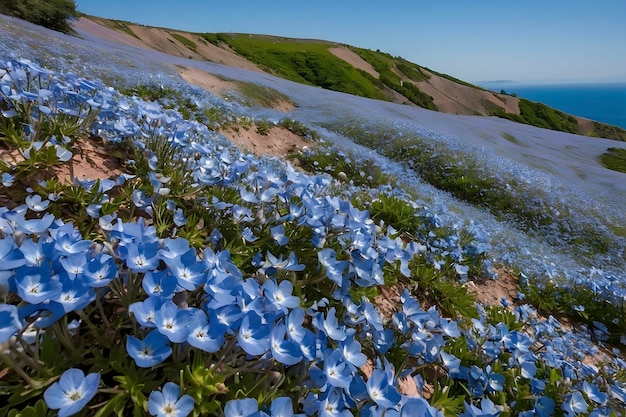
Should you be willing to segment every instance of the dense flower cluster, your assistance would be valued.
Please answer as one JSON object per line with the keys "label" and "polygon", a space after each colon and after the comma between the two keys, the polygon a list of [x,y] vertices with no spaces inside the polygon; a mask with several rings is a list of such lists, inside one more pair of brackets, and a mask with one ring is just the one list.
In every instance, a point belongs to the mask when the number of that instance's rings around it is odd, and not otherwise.
{"label": "dense flower cluster", "polygon": [[[74,223],[50,213],[58,196],[30,191],[20,206],[0,209],[0,358],[21,386],[37,390],[49,409],[58,409],[61,416],[77,414],[96,396],[99,407],[119,413],[131,410],[161,416],[197,414],[234,416],[349,416],[482,415],[497,416],[504,412],[548,416],[562,410],[568,415],[607,415],[626,406],[626,386],[620,378],[626,364],[617,356],[605,364],[587,365],[581,359],[596,352],[588,334],[563,331],[554,319],[540,320],[530,306],[519,305],[496,316],[479,307],[475,318],[445,317],[434,307],[423,309],[410,285],[403,289],[396,309],[386,317],[363,291],[383,285],[390,274],[410,283],[417,264],[433,275],[445,270],[449,279],[466,278],[466,261],[486,247],[479,241],[470,248],[460,245],[456,235],[405,241],[388,226],[374,223],[367,212],[331,192],[335,184],[328,176],[309,176],[277,161],[258,160],[231,147],[202,123],[182,119],[179,113],[135,97],[127,98],[97,83],[44,70],[28,61],[10,61],[1,75],[3,121],[23,117],[19,108],[27,103],[32,120],[72,113],[81,120],[97,109],[92,131],[117,143],[132,143],[146,161],[135,161],[136,173],[112,180],[76,182],[86,196],[98,195],[88,207],[89,217],[97,221],[99,235],[84,237]],[[164,146],[175,150],[173,160],[165,160],[150,142],[165,137]],[[168,163],[184,169],[183,181],[175,184],[167,175]],[[199,247],[178,233],[207,229]],[[55,154],[61,163],[72,157],[57,137]],[[122,206],[115,198],[120,189],[130,197]],[[16,186],[7,171],[2,183],[7,189]],[[172,218],[168,228],[160,229],[159,216]],[[56,350],[66,358],[59,362],[48,357]],[[191,214],[208,214],[201,226]],[[37,147],[26,126],[24,140]],[[19,392],[2,385],[0,393]],[[201,210],[189,203],[191,194]],[[33,81],[46,80],[46,89]],[[108,205],[120,209],[105,213]]]}

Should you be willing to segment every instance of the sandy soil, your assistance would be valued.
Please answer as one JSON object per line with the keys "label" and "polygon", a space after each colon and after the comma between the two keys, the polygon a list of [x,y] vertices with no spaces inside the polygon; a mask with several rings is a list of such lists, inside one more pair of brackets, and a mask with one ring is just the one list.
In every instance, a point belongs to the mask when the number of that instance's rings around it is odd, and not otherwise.
{"label": "sandy soil", "polygon": [[225,80],[208,72],[193,68],[178,65],[174,67],[181,76],[188,83],[195,85],[220,97],[225,97],[229,91],[237,90],[237,83]]}
{"label": "sandy soil", "polygon": [[435,103],[440,111],[451,114],[474,115],[476,111],[480,111],[484,115],[490,115],[489,111],[483,103],[485,101],[492,103],[497,106],[503,108],[508,113],[519,114],[519,99],[514,97],[496,94],[486,91],[479,90],[456,83],[422,69],[424,73],[429,75],[431,79],[416,84],[421,91],[433,97]]}
{"label": "sandy soil", "polygon": [[[74,144],[73,157],[66,163],[37,171],[22,181],[26,184],[33,187],[37,182],[55,178],[65,184],[72,184],[75,177],[79,180],[115,179],[123,173],[121,161],[115,156],[115,146],[105,143],[99,137],[89,139],[78,139]],[[16,164],[25,160],[17,150],[0,149],[0,158],[10,164]],[[0,204],[12,208],[15,204],[10,194],[0,194]]]}
{"label": "sandy soil", "polygon": [[311,142],[307,142],[299,136],[280,126],[274,126],[267,135],[262,135],[256,131],[256,128],[252,127],[248,129],[240,128],[237,131],[231,128],[221,132],[237,146],[241,151],[248,151],[256,155],[283,157],[299,149],[312,145]]}
{"label": "sandy soil", "polygon": [[[223,98],[227,98],[233,92],[239,90],[239,84],[236,82],[229,81],[202,70],[196,68],[192,68],[179,65],[175,65],[175,69],[184,80],[191,84],[195,85]],[[282,112],[288,112],[294,110],[295,106],[292,102],[282,100],[278,100],[269,107]]]}
{"label": "sandy soil", "polygon": [[517,295],[518,278],[511,272],[504,269],[497,269],[498,279],[486,279],[473,281],[469,281],[467,285],[468,291],[474,295],[477,301],[483,305],[488,305],[497,306],[501,305],[500,300],[505,297],[511,304]]}
{"label": "sandy soil", "polygon": [[[82,17],[72,24],[78,32],[83,32],[103,39],[146,49],[151,49],[175,56],[211,61],[233,67],[257,71],[261,71],[257,66],[233,52],[226,46],[218,47],[207,42],[199,36],[177,31],[131,24],[127,25],[141,40],[122,32],[114,30],[86,17]],[[196,51],[194,52],[172,37],[170,33],[175,33],[185,37],[197,45]]]}
{"label": "sandy soil", "polygon": [[358,69],[362,70],[376,78],[379,78],[380,74],[375,70],[373,66],[363,59],[357,54],[348,48],[346,47],[334,47],[327,50],[337,57],[345,61],[353,66]]}
{"label": "sandy soil", "polygon": [[128,34],[117,31],[85,17],[82,17],[72,23],[72,25],[76,31],[80,33],[82,32],[87,33],[99,38],[137,47],[147,49],[147,45],[138,39]]}

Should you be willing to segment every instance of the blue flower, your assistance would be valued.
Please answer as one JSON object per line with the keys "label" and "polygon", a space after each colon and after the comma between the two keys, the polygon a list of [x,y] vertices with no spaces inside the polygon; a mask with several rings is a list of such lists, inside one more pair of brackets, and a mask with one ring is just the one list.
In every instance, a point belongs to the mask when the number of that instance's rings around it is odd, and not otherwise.
{"label": "blue flower", "polygon": [[95,300],[95,291],[90,287],[86,286],[84,281],[79,279],[63,279],[63,288],[57,300],[63,307],[65,313],[82,310],[84,308],[90,303]]}
{"label": "blue flower", "polygon": [[402,398],[396,388],[391,385],[386,372],[380,369],[374,369],[366,384],[368,393],[371,399],[375,401],[377,405],[386,408],[390,408],[396,406]]}
{"label": "blue flower", "polygon": [[218,352],[225,340],[225,333],[228,327],[219,322],[214,311],[209,309],[210,324],[205,312],[199,309],[195,312],[189,323],[189,334],[187,340],[190,345],[209,353]]}
{"label": "blue flower", "polygon": [[400,417],[437,417],[441,414],[425,400],[422,398],[411,398],[403,405],[400,413]]}
{"label": "blue flower", "polygon": [[72,415],[80,411],[95,396],[100,380],[100,374],[96,373],[91,373],[85,377],[83,371],[79,369],[69,369],[62,374],[59,380],[50,386],[44,393],[44,399],[48,407],[52,409],[58,409],[58,417],[66,417]]}
{"label": "blue flower", "polygon": [[14,242],[13,237],[9,235],[2,239],[0,239],[0,270],[10,270],[24,265],[26,261],[21,251],[15,250],[15,246]]}
{"label": "blue flower", "polygon": [[30,267],[26,268],[20,268],[16,273],[15,278],[17,286],[17,291],[23,301],[33,304],[38,304],[51,299],[56,299],[60,294],[62,290],[62,285],[59,281],[57,276],[52,276],[51,271],[47,268],[41,268]]}
{"label": "blue flower", "polygon": [[289,308],[294,308],[300,306],[300,298],[292,295],[293,287],[290,281],[286,280],[281,281],[277,287],[275,280],[267,280],[263,286],[265,296],[276,308],[277,310],[281,310],[287,312]]}
{"label": "blue flower", "polygon": [[159,262],[158,251],[158,242],[152,242],[154,243],[136,244],[130,244],[126,246],[127,251],[126,262],[127,267],[134,272],[146,272],[157,268]]}
{"label": "blue flower", "polygon": [[261,320],[257,314],[253,312],[248,312],[244,317],[240,326],[237,338],[240,347],[247,353],[251,355],[261,355],[270,349],[269,326],[261,323]]}
{"label": "blue flower", "polygon": [[165,271],[147,271],[142,280],[142,287],[149,296],[154,296],[162,298],[172,298],[177,287],[179,286],[176,278]]}
{"label": "blue flower", "polygon": [[179,398],[180,391],[178,385],[172,382],[167,382],[163,387],[161,392],[157,391],[152,391],[148,400],[148,409],[151,415],[159,417],[187,417],[193,410],[195,402],[193,398],[186,394]]}
{"label": "blue flower", "polygon": [[333,307],[328,310],[326,318],[324,318],[323,313],[319,312],[315,318],[314,323],[318,329],[322,331],[326,336],[334,340],[338,341],[342,341],[346,339],[347,335],[345,331],[340,328],[335,312],[337,310]]}
{"label": "blue flower", "polygon": [[283,225],[281,224],[272,228],[271,228],[270,232],[272,237],[276,242],[278,245],[283,246],[288,243],[289,239],[285,234],[285,230]]}
{"label": "blue flower", "polygon": [[128,353],[135,361],[138,367],[149,368],[157,365],[162,362],[171,355],[172,350],[167,343],[167,338],[160,333],[155,329],[150,332],[143,340],[140,340],[134,336],[131,335],[127,337],[126,349]]}
{"label": "blue flower", "polygon": [[589,399],[601,405],[604,405],[608,399],[608,394],[601,392],[597,386],[590,383],[584,380],[583,385],[583,390]]}
{"label": "blue flower", "polygon": [[480,409],[472,404],[465,403],[465,411],[461,415],[461,417],[497,417],[503,411],[503,407],[495,405],[489,398],[484,398],[481,400]]}
{"label": "blue flower", "polygon": [[566,411],[568,416],[575,415],[579,413],[584,413],[588,411],[589,406],[580,391],[574,391],[570,396],[568,400],[562,404],[562,409]]}
{"label": "blue flower", "polygon": [[41,196],[37,194],[29,195],[25,198],[25,202],[29,209],[35,212],[40,212],[46,210],[50,204],[50,200],[42,200]]}
{"label": "blue flower", "polygon": [[327,349],[324,354],[324,374],[328,383],[334,387],[341,388],[348,388],[352,379],[350,369],[347,365],[340,350],[335,350]]}
{"label": "blue flower", "polygon": [[549,417],[554,414],[555,404],[554,400],[552,398],[544,396],[540,396],[535,401],[535,405],[534,410],[536,414],[540,417]]}
{"label": "blue flower", "polygon": [[326,248],[318,251],[318,258],[319,262],[324,268],[326,272],[327,277],[340,286],[344,285],[343,284],[343,272],[349,265],[347,261],[338,261],[336,258],[336,252],[332,249]]}
{"label": "blue flower", "polygon": [[170,300],[166,300],[160,307],[155,310],[155,324],[160,333],[166,336],[172,343],[182,343],[187,339],[189,330],[187,327],[192,316],[193,312],[189,309],[180,309]]}
{"label": "blue flower", "polygon": [[285,335],[286,331],[283,323],[273,326],[270,335],[270,348],[274,359],[279,362],[285,365],[294,365],[302,360],[302,354],[298,343],[291,340],[285,340]]}
{"label": "blue flower", "polygon": [[235,400],[231,400],[227,402],[224,408],[224,417],[252,417],[258,413],[258,403],[256,399],[250,398]]}
{"label": "blue flower", "polygon": [[148,328],[156,327],[155,318],[156,310],[164,303],[165,299],[160,297],[151,295],[144,300],[133,303],[129,306],[129,312],[133,314],[134,317],[141,326]]}
{"label": "blue flower", "polygon": [[8,173],[4,172],[3,174],[2,172],[1,182],[4,187],[11,187],[13,184],[15,180],[15,177],[12,175]]}
{"label": "blue flower", "polygon": [[319,402],[318,407],[318,417],[351,417],[352,413],[346,409],[345,402],[342,396],[338,389],[333,389]]}
{"label": "blue flower", "polygon": [[13,305],[7,304],[0,304],[0,344],[1,344],[7,341],[17,332],[22,328],[22,324],[19,318],[18,311],[17,307]]}
{"label": "blue flower", "polygon": [[19,307],[18,310],[21,321],[25,320],[30,323],[32,322],[35,327],[42,329],[50,326],[65,315],[64,307],[59,303],[54,301],[46,301],[39,304],[29,304]]}
{"label": "blue flower", "polygon": [[291,397],[280,397],[273,400],[270,406],[270,413],[271,417],[304,417],[304,414],[293,414],[293,405]]}
{"label": "blue flower", "polygon": [[113,258],[107,254],[99,253],[97,256],[89,261],[83,274],[84,281],[88,285],[95,288],[102,287],[108,285],[117,274],[117,268]]}

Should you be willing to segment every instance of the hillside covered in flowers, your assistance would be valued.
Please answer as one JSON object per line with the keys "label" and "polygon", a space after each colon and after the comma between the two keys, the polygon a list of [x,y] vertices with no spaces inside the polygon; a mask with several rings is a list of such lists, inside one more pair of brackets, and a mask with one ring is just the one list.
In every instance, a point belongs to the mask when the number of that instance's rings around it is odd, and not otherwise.
{"label": "hillside covered in flowers", "polygon": [[[0,415],[174,416],[622,416],[626,407],[624,201],[626,195],[623,174],[605,169],[589,155],[601,154],[611,141],[543,130],[498,119],[457,117],[308,87],[258,73],[172,57],[96,39],[61,35],[0,15],[0,174]],[[256,152],[252,143],[234,145],[232,134],[251,131],[256,141],[270,140],[282,128],[302,139],[281,158]],[[220,95],[188,83],[178,73],[192,67],[238,85]],[[276,101],[293,105],[278,110]]]}

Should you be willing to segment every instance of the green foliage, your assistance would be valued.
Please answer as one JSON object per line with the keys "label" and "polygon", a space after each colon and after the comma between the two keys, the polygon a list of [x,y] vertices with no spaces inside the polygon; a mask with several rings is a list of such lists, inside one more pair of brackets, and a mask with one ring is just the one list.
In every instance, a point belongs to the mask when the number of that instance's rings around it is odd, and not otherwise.
{"label": "green foliage", "polygon": [[278,122],[278,125],[301,137],[306,140],[315,141],[319,141],[320,137],[317,131],[311,129],[301,122],[290,118],[285,118]]}
{"label": "green foliage", "polygon": [[271,108],[282,103],[293,105],[293,101],[286,95],[272,88],[254,83],[239,81],[235,81],[240,92],[248,98],[252,99],[254,102],[262,107]]}
{"label": "green foliage", "polygon": [[508,141],[515,144],[520,144],[519,140],[514,136],[508,133],[504,132],[503,134],[502,132],[502,137]]}
{"label": "green foliage", "polygon": [[113,24],[113,29],[123,32],[137,39],[141,40],[141,38],[131,29],[129,25],[131,23],[127,22],[118,20],[110,20]]}
{"label": "green foliage", "polygon": [[181,96],[180,92],[171,88],[158,85],[152,85],[143,84],[132,87],[119,90],[121,94],[129,96],[136,96],[147,101],[156,101],[168,98],[177,98]]}
{"label": "green foliage", "polygon": [[398,58],[396,64],[396,68],[404,75],[411,80],[416,82],[430,80],[430,76],[422,72],[421,67],[417,65],[405,60],[401,58]]}
{"label": "green foliage", "polygon": [[197,51],[197,44],[191,40],[184,36],[180,34],[173,32],[168,33],[176,40],[192,51],[195,52]]}
{"label": "green foliage", "polygon": [[448,316],[454,318],[479,318],[478,313],[475,306],[476,300],[474,296],[468,292],[466,287],[454,279],[456,273],[450,259],[443,268],[436,269],[433,264],[428,262],[428,258],[424,256],[413,258],[409,264],[411,272],[410,282],[416,286],[412,292],[417,298],[430,305],[435,305],[441,311]]}
{"label": "green foliage", "polygon": [[202,37],[203,39],[212,44],[219,47],[223,44],[228,44],[227,39],[228,39],[227,35],[222,34],[218,33],[199,33],[198,35]]}
{"label": "green foliage", "polygon": [[577,322],[586,324],[592,331],[597,330],[595,323],[602,323],[607,329],[609,334],[603,335],[593,332],[601,340],[606,340],[616,345],[620,345],[620,338],[626,325],[626,305],[610,303],[605,297],[584,286],[567,284],[551,281],[544,283],[527,282],[522,287],[528,301],[536,307],[539,312],[546,315],[567,316]]}
{"label": "green foliage", "polygon": [[394,71],[394,66],[400,65],[402,69],[398,68],[401,72],[407,71],[406,77],[417,82],[428,78],[420,71],[419,66],[412,64],[407,61],[393,58],[390,55],[365,49],[352,47],[352,50],[369,63],[370,63],[379,74],[379,80],[387,87],[392,89],[406,97],[411,102],[421,107],[433,110],[437,110],[432,97],[420,91],[418,87],[410,81],[403,82],[401,78]]}
{"label": "green foliage", "polygon": [[626,149],[620,148],[611,147],[604,153],[599,158],[602,165],[609,169],[620,172],[626,173]]}
{"label": "green foliage", "polygon": [[601,123],[593,121],[593,129],[589,135],[591,136],[622,141],[626,141],[626,130],[619,127]]}
{"label": "green foliage", "polygon": [[76,10],[76,6],[74,0],[0,0],[0,13],[11,15],[45,27],[51,29],[65,33],[69,33],[73,32],[68,20],[73,18],[77,18],[79,14]]}
{"label": "green foliage", "polygon": [[574,117],[549,107],[542,103],[534,102],[524,99],[520,99],[519,104],[520,114],[505,113],[503,109],[494,110],[493,115],[511,120],[517,122],[543,128],[571,133],[578,133],[579,129],[578,122]]}
{"label": "green foliage", "polygon": [[312,173],[326,173],[343,182],[348,182],[352,184],[365,186],[373,188],[394,183],[393,179],[389,176],[383,173],[380,167],[376,166],[373,160],[367,160],[355,157],[355,156],[332,147],[321,145],[312,150],[302,151],[292,156],[292,158],[297,158],[301,167],[305,170]]}
{"label": "green foliage", "polygon": [[368,208],[372,219],[383,221],[387,225],[391,226],[398,231],[399,234],[406,233],[414,234],[421,226],[421,221],[416,212],[416,209],[405,200],[392,195],[381,193],[378,198],[371,202]]}
{"label": "green foliage", "polygon": [[354,140],[358,144],[375,149],[390,159],[403,163],[429,183],[439,189],[449,192],[456,197],[471,204],[483,207],[499,217],[513,221],[521,228],[529,232],[538,234],[561,244],[566,244],[588,253],[616,253],[621,245],[607,227],[598,220],[586,220],[582,222],[575,214],[575,208],[562,201],[548,203],[550,196],[543,190],[536,189],[513,178],[502,178],[487,166],[476,156],[461,149],[454,149],[442,142],[425,140],[415,135],[402,132],[395,132],[391,129],[374,127],[364,128],[361,123],[345,123],[340,126],[327,126]]}
{"label": "green foliage", "polygon": [[387,99],[386,95],[380,91],[359,71],[349,64],[330,53],[328,49],[332,44],[308,42],[285,38],[262,36],[232,35],[221,35],[220,40],[225,42],[238,53],[270,72],[287,79],[297,82],[319,86],[328,89],[381,100]]}
{"label": "green foliage", "polygon": [[255,123],[257,132],[258,133],[265,136],[268,135],[271,129],[274,125],[273,123],[266,120],[260,120]]}
{"label": "green foliage", "polygon": [[419,88],[410,82],[404,82],[399,85],[392,85],[391,88],[400,93],[409,99],[413,103],[423,108],[432,110],[437,111],[438,109],[433,100],[433,97],[419,90]]}

